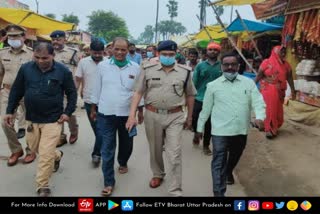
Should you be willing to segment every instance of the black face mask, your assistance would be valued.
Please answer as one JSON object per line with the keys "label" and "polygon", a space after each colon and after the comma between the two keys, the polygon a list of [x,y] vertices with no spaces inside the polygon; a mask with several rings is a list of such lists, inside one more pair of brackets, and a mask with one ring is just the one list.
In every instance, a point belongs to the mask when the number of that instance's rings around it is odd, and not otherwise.
{"label": "black face mask", "polygon": [[96,57],[92,56],[90,57],[94,60],[92,61],[98,62],[102,61],[103,57],[102,56],[100,57]]}
{"label": "black face mask", "polygon": [[134,54],[135,52],[135,50],[129,50],[130,55],[131,54]]}

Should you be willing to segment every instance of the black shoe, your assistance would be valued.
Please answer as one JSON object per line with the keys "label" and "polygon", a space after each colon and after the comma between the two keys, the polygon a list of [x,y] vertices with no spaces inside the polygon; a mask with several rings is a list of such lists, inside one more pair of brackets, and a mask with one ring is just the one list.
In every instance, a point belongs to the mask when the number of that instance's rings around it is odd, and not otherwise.
{"label": "black shoe", "polygon": [[275,136],[270,132],[266,132],[266,138],[271,139]]}
{"label": "black shoe", "polygon": [[53,172],[57,172],[60,166],[60,162],[63,156],[63,153],[60,149],[61,155],[60,159],[54,162],[54,167]]}
{"label": "black shoe", "polygon": [[24,137],[25,135],[25,129],[19,129],[17,133],[17,138],[20,139]]}
{"label": "black shoe", "polygon": [[93,156],[92,159],[92,163],[94,168],[100,167],[99,166],[101,161],[101,157],[97,156]]}
{"label": "black shoe", "polygon": [[66,135],[65,137],[61,137],[59,142],[57,146],[56,145],[57,148],[62,146],[68,143],[67,138],[66,140]]}
{"label": "black shoe", "polygon": [[233,185],[235,183],[234,178],[232,174],[228,174],[230,175],[227,175],[227,182],[226,180],[227,185]]}
{"label": "black shoe", "polygon": [[39,197],[47,197],[51,196],[51,190],[48,188],[40,188],[37,192]]}
{"label": "black shoe", "polygon": [[203,149],[203,153],[206,155],[211,156],[212,154],[212,152],[209,147],[204,147]]}

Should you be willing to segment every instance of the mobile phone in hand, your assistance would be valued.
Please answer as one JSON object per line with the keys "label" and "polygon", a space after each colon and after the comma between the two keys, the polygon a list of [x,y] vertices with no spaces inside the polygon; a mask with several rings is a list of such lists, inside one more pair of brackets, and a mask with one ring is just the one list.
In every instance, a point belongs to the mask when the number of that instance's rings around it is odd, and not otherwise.
{"label": "mobile phone in hand", "polygon": [[133,126],[130,131],[129,133],[129,137],[133,137],[137,135],[137,131],[136,126]]}

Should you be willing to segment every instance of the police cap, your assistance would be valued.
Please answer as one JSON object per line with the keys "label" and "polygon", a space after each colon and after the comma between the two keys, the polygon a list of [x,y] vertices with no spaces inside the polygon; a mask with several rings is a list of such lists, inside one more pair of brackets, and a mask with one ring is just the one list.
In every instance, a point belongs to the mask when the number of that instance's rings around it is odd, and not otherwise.
{"label": "police cap", "polygon": [[172,51],[176,51],[177,49],[177,43],[173,42],[175,41],[169,40],[165,40],[167,41],[162,41],[158,46],[157,50],[160,51],[167,50]]}
{"label": "police cap", "polygon": [[65,38],[66,36],[65,32],[60,30],[55,30],[57,31],[53,31],[50,35],[51,38]]}
{"label": "police cap", "polygon": [[9,36],[12,35],[20,35],[25,33],[26,31],[26,29],[18,25],[13,24],[9,24],[9,25],[5,27],[6,34]]}

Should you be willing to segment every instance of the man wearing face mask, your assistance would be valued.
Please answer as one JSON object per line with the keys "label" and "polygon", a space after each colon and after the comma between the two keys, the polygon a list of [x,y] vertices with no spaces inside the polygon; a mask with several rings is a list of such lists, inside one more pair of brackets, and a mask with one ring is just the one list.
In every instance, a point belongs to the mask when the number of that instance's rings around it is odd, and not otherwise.
{"label": "man wearing face mask", "polygon": [[92,104],[90,100],[90,96],[92,95],[97,73],[97,67],[100,62],[108,59],[103,57],[104,53],[104,44],[99,40],[93,40],[90,46],[90,55],[80,60],[77,69],[75,76],[76,76],[76,84],[77,90],[81,84],[82,86],[82,91],[81,95],[85,103],[85,107],[89,121],[95,135],[95,141],[93,151],[91,155],[92,157],[92,163],[94,167],[98,167],[100,163],[101,159],[101,152],[100,154],[101,146],[101,141],[96,135],[96,121],[90,118],[90,113]]}
{"label": "man wearing face mask", "polygon": [[[167,170],[168,176],[169,193],[173,196],[182,196],[182,170],[181,147],[182,145],[181,138],[183,127],[191,129],[193,107],[196,90],[190,77],[190,68],[182,65],[177,64],[175,59],[177,47],[175,42],[170,40],[161,42],[158,47],[160,63],[145,65],[140,75],[135,84],[135,91],[131,105],[130,114],[126,126],[129,130],[138,123],[135,118],[138,103],[144,95],[145,102],[145,126],[147,138],[149,143],[150,157],[150,163],[153,177],[148,185],[152,188],[156,188],[160,186],[165,176],[165,172],[163,158],[163,145],[165,145],[165,150],[168,161],[168,166]],[[187,104],[188,115],[186,119],[182,108]]]}
{"label": "man wearing face mask", "polygon": [[[32,50],[24,45],[25,37],[25,29],[17,25],[10,24],[5,28],[8,39],[8,44],[11,46],[0,50],[0,84],[2,89],[1,92],[1,115],[5,115],[5,113],[8,103],[8,99],[11,88],[16,77],[19,69],[21,65],[31,60],[33,54]],[[7,138],[9,147],[12,154],[9,158],[7,163],[8,167],[17,164],[19,157],[23,156],[23,149],[17,138],[17,134],[13,126],[7,126],[2,120],[2,127],[5,134]],[[31,152],[31,151],[27,146],[26,151],[26,155],[22,163],[31,163],[36,157],[35,153]],[[25,114],[25,108],[23,100],[21,100],[20,105],[22,110],[22,114]],[[14,115],[16,117],[16,110]]]}
{"label": "man wearing face mask", "polygon": [[156,63],[160,62],[159,61],[159,57],[157,57],[157,47],[153,45],[149,45],[148,47],[147,45],[147,57],[148,61]]}
{"label": "man wearing face mask", "polygon": [[[197,90],[197,94],[195,98],[195,103],[193,113],[193,129],[195,133],[194,135],[193,142],[194,145],[197,146],[199,145],[200,141],[196,134],[198,117],[202,109],[204,95],[207,88],[207,84],[213,81],[222,75],[221,68],[221,63],[217,60],[221,50],[221,46],[214,42],[210,42],[207,47],[207,55],[208,59],[198,64],[195,68],[193,75],[193,82]],[[211,155],[212,153],[209,148],[211,136],[210,131],[211,133],[211,123],[209,119],[206,123],[205,128],[203,140],[203,153],[206,155]]]}
{"label": "man wearing face mask", "polygon": [[[79,59],[78,53],[75,49],[68,47],[65,46],[66,40],[66,36],[65,32],[60,30],[55,30],[57,31],[53,31],[50,35],[54,49],[55,53],[55,61],[59,62],[63,64],[67,67],[69,68],[73,75],[74,76]],[[75,115],[71,115],[70,120],[66,123],[68,123],[70,133],[69,142],[70,144],[74,144],[77,141],[78,137],[78,129],[79,131],[77,120]],[[67,143],[67,138],[65,133],[64,135],[64,125],[62,129],[62,130],[60,143],[56,146],[58,147],[62,146]],[[65,98],[64,103],[66,103],[66,99]]]}
{"label": "man wearing face mask", "polygon": [[129,53],[127,55],[127,60],[133,61],[139,65],[140,65],[142,61],[142,57],[141,54],[137,53],[136,50],[135,44],[131,43],[130,42],[129,49]]}
{"label": "man wearing face mask", "polygon": [[254,82],[250,79],[241,75],[237,75],[240,66],[237,55],[233,53],[229,53],[222,56],[221,61],[221,68],[224,75],[212,82],[208,83],[203,102],[203,107],[198,119],[197,134],[201,139],[204,128],[206,122],[211,115],[212,130],[211,131],[212,136],[213,156],[211,166],[213,182],[213,195],[222,197],[226,194],[226,184],[232,184],[234,181],[232,173],[239,160],[246,145],[247,137],[251,119],[251,110],[254,110],[256,117],[255,123],[259,128],[263,128],[263,122],[266,116],[265,108],[266,108],[264,101]]}

